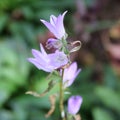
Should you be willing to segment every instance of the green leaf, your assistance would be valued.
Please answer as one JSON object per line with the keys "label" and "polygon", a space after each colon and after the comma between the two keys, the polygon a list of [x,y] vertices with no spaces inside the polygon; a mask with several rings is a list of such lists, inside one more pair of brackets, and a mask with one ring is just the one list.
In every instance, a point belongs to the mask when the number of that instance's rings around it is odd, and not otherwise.
{"label": "green leaf", "polygon": [[14,116],[13,116],[12,112],[11,112],[7,110],[0,110],[0,119],[3,120],[14,120]]}
{"label": "green leaf", "polygon": [[3,81],[0,81],[0,107],[7,101],[5,100],[9,100],[8,99],[11,95],[11,94],[15,89],[16,88],[14,84],[12,84],[9,82],[5,83],[7,82],[3,82],[5,81],[2,79]]}
{"label": "green leaf", "polygon": [[112,113],[110,113],[107,111],[103,109],[99,108],[94,108],[92,112],[94,120],[114,120],[114,119],[111,114]]}
{"label": "green leaf", "polygon": [[[115,88],[118,80],[117,76],[116,76],[114,71],[113,70],[111,66],[105,66],[104,69],[104,83],[107,87],[108,86],[112,88]],[[118,83],[118,85],[119,85],[119,84]]]}
{"label": "green leaf", "polygon": [[0,14],[0,32],[3,30],[6,25],[8,18],[9,17],[5,14]]}
{"label": "green leaf", "polygon": [[35,18],[33,17],[34,13],[31,8],[27,6],[24,6],[21,8],[20,9],[25,17],[25,18],[30,19],[28,20]]}
{"label": "green leaf", "polygon": [[114,90],[106,87],[100,87],[102,86],[98,87],[95,89],[95,93],[104,105],[106,105],[106,106],[111,108],[119,112],[120,110],[120,98],[119,93],[115,92]]}

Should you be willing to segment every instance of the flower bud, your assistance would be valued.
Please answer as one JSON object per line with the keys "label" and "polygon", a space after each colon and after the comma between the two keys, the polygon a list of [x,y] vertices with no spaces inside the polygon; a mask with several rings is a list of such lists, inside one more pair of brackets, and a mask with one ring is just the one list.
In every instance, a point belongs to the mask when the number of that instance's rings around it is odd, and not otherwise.
{"label": "flower bud", "polygon": [[74,115],[76,115],[79,110],[81,106],[82,102],[83,101],[81,96],[71,96],[68,101],[68,113]]}

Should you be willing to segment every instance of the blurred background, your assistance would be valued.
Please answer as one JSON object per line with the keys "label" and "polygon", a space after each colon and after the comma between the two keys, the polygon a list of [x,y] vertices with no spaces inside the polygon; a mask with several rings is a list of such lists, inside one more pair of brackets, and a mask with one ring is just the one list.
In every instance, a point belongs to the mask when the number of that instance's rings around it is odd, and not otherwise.
{"label": "blurred background", "polygon": [[[71,41],[80,40],[82,43],[82,48],[77,52],[72,54],[71,61],[77,61],[80,68],[82,68],[82,72],[78,76],[75,82],[69,89],[74,95],[81,95],[83,98],[83,103],[79,112],[81,116],[82,120],[120,120],[120,1],[118,0],[61,0],[0,0],[0,120],[56,120],[60,119],[59,111],[60,110],[56,109],[53,115],[49,118],[45,118],[45,114],[49,111],[50,105],[48,98],[49,94],[42,98],[36,98],[32,96],[24,94],[25,92],[31,90],[36,91],[40,93],[45,90],[48,81],[45,78],[47,74],[46,73],[35,68],[32,64],[28,63],[27,58],[31,56],[31,48],[39,49],[39,45],[40,41],[44,45],[49,37],[53,36],[47,29],[38,19],[42,19],[49,20],[49,16],[52,14],[57,15],[67,10],[68,12],[65,17],[64,22],[66,30],[69,36],[67,41]],[[67,98],[65,103],[67,107]],[[56,108],[58,107],[58,103],[56,103]]]}

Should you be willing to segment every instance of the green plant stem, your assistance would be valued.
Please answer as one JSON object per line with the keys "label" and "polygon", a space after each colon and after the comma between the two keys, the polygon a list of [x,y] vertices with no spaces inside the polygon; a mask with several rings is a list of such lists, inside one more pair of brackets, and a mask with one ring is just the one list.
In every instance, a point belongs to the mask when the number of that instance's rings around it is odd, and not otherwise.
{"label": "green plant stem", "polygon": [[64,69],[62,69],[62,78],[60,82],[60,105],[59,103],[60,107],[60,111],[62,119],[62,120],[66,120],[65,116],[64,107],[64,103],[63,105],[64,99],[64,94],[63,83],[63,79]]}

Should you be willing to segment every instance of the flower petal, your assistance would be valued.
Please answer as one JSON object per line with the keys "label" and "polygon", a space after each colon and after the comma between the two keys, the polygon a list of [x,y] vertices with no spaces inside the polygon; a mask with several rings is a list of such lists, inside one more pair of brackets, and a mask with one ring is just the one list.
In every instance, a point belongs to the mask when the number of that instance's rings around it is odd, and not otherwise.
{"label": "flower petal", "polygon": [[44,49],[42,44],[40,44],[40,49],[42,54],[46,56],[47,56],[47,54],[45,50]]}
{"label": "flower petal", "polygon": [[51,69],[47,66],[42,66],[46,64],[47,63],[43,64],[44,63],[41,64],[37,59],[33,58],[28,58],[28,61],[35,65],[39,70],[43,70],[47,72],[52,72],[54,70],[52,69]]}
{"label": "flower petal", "polygon": [[69,66],[67,73],[68,71],[69,77],[70,79],[72,77],[73,78],[77,70],[77,64],[78,63],[74,62]]}
{"label": "flower petal", "polygon": [[57,18],[58,17],[56,17],[53,15],[51,15],[50,18],[50,23],[54,26],[55,26]]}
{"label": "flower petal", "polygon": [[59,34],[59,39],[60,39],[65,36],[65,31],[63,22],[65,14],[68,12],[66,10],[63,14],[58,16],[56,23],[56,27]]}
{"label": "flower petal", "polygon": [[50,23],[44,20],[40,20],[50,31],[54,34],[56,38],[61,39],[63,37],[66,39],[67,36],[66,35],[63,22],[65,14],[68,12],[66,11],[61,15],[60,15],[57,17],[53,15],[50,16]]}
{"label": "flower petal", "polygon": [[80,73],[81,69],[78,69],[77,71],[77,63],[75,62],[73,63],[69,66],[69,67],[64,70],[63,80],[64,88],[71,86],[73,83],[78,74]]}
{"label": "flower petal", "polygon": [[33,55],[36,59],[44,61],[46,59],[42,59],[44,58],[41,56],[43,56],[40,52],[40,51],[33,49],[32,48],[32,53]]}
{"label": "flower petal", "polygon": [[53,66],[56,66],[54,67],[59,68],[68,63],[68,59],[66,55],[65,56],[64,52],[62,52],[56,51],[56,52],[48,55],[50,60],[51,60],[50,64]]}
{"label": "flower petal", "polygon": [[44,20],[41,20],[41,21],[50,31],[51,32],[55,35],[56,38],[57,36],[57,39],[59,35],[56,30],[54,26],[48,22]]}
{"label": "flower petal", "polygon": [[81,69],[78,69],[75,75],[75,79],[81,71]]}

